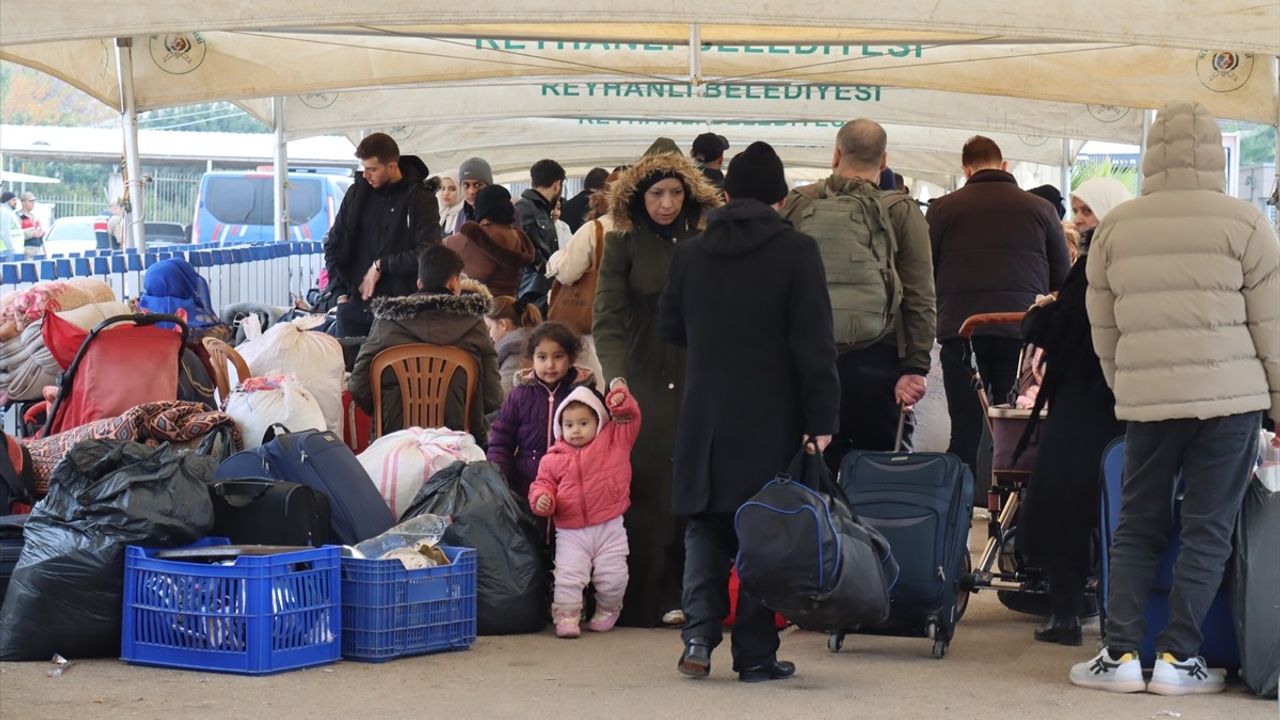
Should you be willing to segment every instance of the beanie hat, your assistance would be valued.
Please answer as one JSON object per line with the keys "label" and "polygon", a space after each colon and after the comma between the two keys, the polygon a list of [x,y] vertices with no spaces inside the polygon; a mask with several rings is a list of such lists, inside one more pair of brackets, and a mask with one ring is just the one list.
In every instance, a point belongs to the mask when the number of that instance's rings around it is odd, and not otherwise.
{"label": "beanie hat", "polygon": [[728,140],[724,136],[713,133],[704,133],[699,135],[694,139],[691,149],[691,155],[704,162],[713,162],[723,156],[724,151],[730,147]]}
{"label": "beanie hat", "polygon": [[568,405],[575,402],[579,402],[585,404],[595,412],[599,421],[599,428],[603,428],[610,419],[610,414],[606,408],[604,398],[592,387],[584,385],[575,388],[556,409],[553,424],[554,438],[558,441],[562,438],[562,425],[561,421],[562,415]]}
{"label": "beanie hat", "polygon": [[1060,219],[1065,218],[1065,207],[1063,203],[1063,198],[1057,188],[1052,185],[1045,184],[1028,190],[1028,192],[1041,198],[1053,205]]}
{"label": "beanie hat", "polygon": [[514,207],[511,200],[510,192],[503,185],[488,185],[480,190],[476,197],[475,206],[475,218],[477,222],[485,220],[498,224],[509,225],[514,222]]}
{"label": "beanie hat", "polygon": [[489,163],[480,157],[472,157],[463,161],[460,166],[457,180],[460,183],[466,180],[479,180],[491,186],[494,182],[492,172]]}
{"label": "beanie hat", "polygon": [[6,203],[11,200],[17,198],[16,194],[10,191],[4,191],[0,196],[0,203]]}
{"label": "beanie hat", "polygon": [[733,199],[755,199],[771,206],[784,199],[788,192],[783,163],[770,145],[764,142],[757,141],[748,146],[744,151],[736,155],[730,163],[724,187],[725,192]]}

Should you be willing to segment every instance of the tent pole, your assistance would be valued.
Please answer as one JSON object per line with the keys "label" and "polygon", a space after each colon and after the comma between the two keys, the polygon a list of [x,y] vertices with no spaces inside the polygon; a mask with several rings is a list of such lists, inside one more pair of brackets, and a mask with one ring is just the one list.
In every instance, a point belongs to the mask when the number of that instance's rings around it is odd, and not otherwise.
{"label": "tent pole", "polygon": [[1141,185],[1142,169],[1149,139],[1149,132],[1154,119],[1155,110],[1144,109],[1142,120],[1139,153],[1136,171],[1139,182],[1139,186]]}
{"label": "tent pole", "polygon": [[276,242],[288,241],[288,216],[286,182],[287,178],[287,143],[285,137],[285,98],[281,96],[272,97],[272,110],[274,137],[273,159],[274,217],[274,238]]}
{"label": "tent pole", "polygon": [[117,68],[121,102],[121,120],[124,142],[126,171],[128,178],[126,186],[129,197],[127,221],[132,246],[144,253],[146,248],[145,228],[143,218],[143,183],[141,175],[138,140],[137,114],[133,70],[132,49],[133,37],[118,37],[115,42]]}
{"label": "tent pole", "polygon": [[1062,145],[1061,176],[1060,174],[1061,190],[1063,197],[1069,198],[1071,189],[1071,167],[1072,163],[1071,152],[1071,138],[1063,138]]}
{"label": "tent pole", "polygon": [[689,65],[690,83],[695,95],[700,97],[705,96],[705,89],[701,77],[701,49],[700,26],[697,22],[689,25]]}
{"label": "tent pole", "polygon": [[1273,77],[1277,84],[1276,90],[1277,112],[1275,127],[1276,131],[1275,146],[1275,154],[1273,159],[1275,170],[1275,176],[1273,188],[1272,201],[1276,203],[1275,222],[1276,229],[1280,231],[1280,56],[1272,58]]}

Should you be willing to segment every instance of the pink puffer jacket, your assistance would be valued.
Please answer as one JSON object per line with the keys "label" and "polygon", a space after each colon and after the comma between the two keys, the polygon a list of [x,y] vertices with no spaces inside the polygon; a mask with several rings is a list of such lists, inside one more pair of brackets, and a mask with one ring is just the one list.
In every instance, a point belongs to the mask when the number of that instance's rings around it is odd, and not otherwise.
{"label": "pink puffer jacket", "polygon": [[[641,427],[640,410],[633,396],[622,386],[609,393],[609,400],[621,395],[623,403],[615,409],[612,419],[596,393],[588,387],[577,387],[557,408],[554,421],[557,440],[540,462],[536,479],[529,489],[529,504],[534,508],[542,495],[552,499],[550,509],[541,515],[553,517],[556,526],[567,529],[578,529],[606,522],[623,514],[630,505],[631,464],[630,454]],[[560,438],[560,417],[565,407],[575,401],[584,403],[595,411],[601,422],[596,438],[584,447],[576,449]]]}

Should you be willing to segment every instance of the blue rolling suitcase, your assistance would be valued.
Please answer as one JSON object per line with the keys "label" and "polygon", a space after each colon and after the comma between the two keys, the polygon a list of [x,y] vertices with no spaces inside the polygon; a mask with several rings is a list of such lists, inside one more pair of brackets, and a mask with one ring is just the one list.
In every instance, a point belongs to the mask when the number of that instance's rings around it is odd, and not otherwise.
{"label": "blue rolling suitcase", "polygon": [[[1100,613],[1105,633],[1109,595],[1109,555],[1119,517],[1124,466],[1125,444],[1122,437],[1109,445],[1103,456],[1103,486],[1099,524],[1101,531]],[[1169,594],[1172,586],[1173,566],[1180,548],[1180,494],[1174,500],[1174,519],[1168,544],[1160,559],[1146,613],[1146,629],[1140,652],[1143,668],[1153,667],[1155,658],[1154,638],[1169,622]],[[1234,670],[1240,667],[1239,652],[1232,618],[1230,592],[1231,578],[1229,570],[1224,576],[1220,587],[1201,626],[1203,641],[1200,653],[1210,667]]]}
{"label": "blue rolling suitcase", "polygon": [[[973,479],[969,470],[956,456],[942,453],[872,452],[855,451],[846,455],[841,465],[839,481],[856,516],[885,536],[900,567],[899,579],[892,589],[889,619],[882,624],[849,629],[861,633],[931,638],[934,658],[944,657],[967,603],[968,593],[961,584],[971,565],[968,543],[973,507]],[[844,634],[834,633],[829,639],[829,649],[834,653],[841,648]]]}

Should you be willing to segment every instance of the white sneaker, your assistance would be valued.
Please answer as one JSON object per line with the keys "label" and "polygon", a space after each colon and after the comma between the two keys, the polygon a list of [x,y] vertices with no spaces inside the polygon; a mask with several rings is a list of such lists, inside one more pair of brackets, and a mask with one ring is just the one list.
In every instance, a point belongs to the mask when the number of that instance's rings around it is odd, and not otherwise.
{"label": "white sneaker", "polygon": [[1087,662],[1075,664],[1070,671],[1069,677],[1072,684],[1082,687],[1120,693],[1142,692],[1148,688],[1143,678],[1141,665],[1136,653],[1125,653],[1117,660],[1112,660],[1105,646],[1094,658]]}
{"label": "white sneaker", "polygon": [[1225,672],[1221,670],[1209,669],[1201,657],[1192,657],[1185,661],[1178,661],[1172,653],[1165,652],[1160,654],[1154,665],[1152,679],[1148,687],[1148,691],[1156,694],[1174,696],[1197,694],[1210,694],[1222,692],[1225,688]]}

